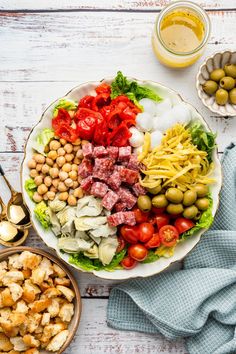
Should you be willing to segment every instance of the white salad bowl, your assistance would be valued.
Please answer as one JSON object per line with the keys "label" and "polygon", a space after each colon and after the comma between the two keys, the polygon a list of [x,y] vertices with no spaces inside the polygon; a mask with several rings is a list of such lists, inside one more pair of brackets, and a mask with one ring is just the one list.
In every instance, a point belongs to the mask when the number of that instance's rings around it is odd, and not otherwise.
{"label": "white salad bowl", "polygon": [[[33,212],[35,205],[26,192],[24,186],[25,181],[29,178],[29,170],[27,166],[28,161],[31,159],[33,151],[33,143],[37,135],[45,128],[51,127],[51,122],[53,114],[53,109],[60,99],[54,102],[46,109],[37,125],[32,129],[25,146],[25,153],[21,168],[21,181],[24,200],[29,208],[31,215],[32,224],[39,235],[47,246],[55,250],[61,259],[78,270],[85,271],[69,263],[69,255],[65,253],[61,253],[58,247],[58,239],[51,230],[45,230],[39,222]],[[95,275],[101,278],[108,279],[121,280],[138,277],[147,277],[161,272],[167,268],[173,263],[181,260],[196,246],[206,229],[201,229],[183,242],[178,243],[173,256],[169,258],[161,258],[154,262],[145,264],[141,263],[131,270],[116,270],[112,272],[106,271],[90,271]],[[219,194],[222,182],[222,175],[220,162],[217,153],[216,147],[213,152],[214,171],[212,176],[216,181],[210,188],[213,200],[213,208],[212,212],[214,216],[218,207],[219,199]],[[149,81],[143,81],[134,79],[141,85],[146,86],[157,92],[163,98],[170,98],[173,104],[177,104],[183,101],[180,95],[171,89],[155,82]],[[78,101],[85,95],[96,95],[95,88],[102,82],[88,82],[75,87],[63,97]],[[199,120],[207,130],[210,130],[204,119],[193,106],[188,105],[192,115],[192,120]],[[101,81],[111,83],[113,79],[107,78]]]}

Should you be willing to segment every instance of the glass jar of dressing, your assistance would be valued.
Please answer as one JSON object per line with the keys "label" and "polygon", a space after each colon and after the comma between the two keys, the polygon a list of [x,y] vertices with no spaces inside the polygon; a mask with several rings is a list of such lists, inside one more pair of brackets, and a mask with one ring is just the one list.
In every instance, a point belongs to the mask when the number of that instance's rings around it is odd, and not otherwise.
{"label": "glass jar of dressing", "polygon": [[177,68],[182,68],[191,65],[200,58],[207,43],[210,35],[210,20],[206,12],[200,7],[194,3],[187,1],[178,1],[172,3],[163,9],[157,18],[152,37],[152,42],[154,53],[161,63],[167,66]]}

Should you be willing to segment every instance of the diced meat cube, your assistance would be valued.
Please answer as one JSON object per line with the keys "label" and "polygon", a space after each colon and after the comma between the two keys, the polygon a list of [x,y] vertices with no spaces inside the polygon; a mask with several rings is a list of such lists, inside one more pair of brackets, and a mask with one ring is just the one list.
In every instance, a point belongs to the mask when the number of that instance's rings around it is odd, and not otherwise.
{"label": "diced meat cube", "polygon": [[121,177],[119,172],[116,171],[108,178],[107,182],[110,187],[114,190],[118,190],[122,182]]}
{"label": "diced meat cube", "polygon": [[124,224],[131,225],[129,226],[134,226],[136,224],[136,220],[134,212],[130,211],[128,212],[123,212],[124,220]]}
{"label": "diced meat cube", "polygon": [[141,186],[139,182],[135,183],[132,187],[132,189],[134,193],[137,197],[141,195],[145,195],[146,193],[146,192],[145,188]]}
{"label": "diced meat cube", "polygon": [[109,178],[112,173],[114,169],[113,161],[109,158],[96,158],[95,161],[95,165],[93,171],[93,177],[105,181]]}
{"label": "diced meat cube", "polygon": [[88,177],[84,179],[81,181],[81,185],[80,185],[83,190],[87,192],[89,192],[91,187],[93,183],[93,179],[92,176],[88,176]]}
{"label": "diced meat cube", "polygon": [[108,153],[105,147],[103,146],[98,146],[94,147],[94,149],[93,154],[94,158],[98,158],[107,156],[108,154]]}
{"label": "diced meat cube", "polygon": [[124,167],[125,166],[119,165],[115,165],[114,168],[114,170],[120,172]]}
{"label": "diced meat cube", "polygon": [[124,211],[126,208],[126,203],[121,202],[117,202],[115,205],[115,207],[114,207],[116,212]]}
{"label": "diced meat cube", "polygon": [[136,204],[137,200],[137,199],[127,188],[123,188],[121,187],[118,191],[117,193],[121,201],[125,203],[127,208],[130,209]]}
{"label": "diced meat cube", "polygon": [[119,149],[119,153],[118,160],[121,161],[128,161],[130,159],[131,153],[131,146],[128,146],[124,147],[120,147]]}
{"label": "diced meat cube", "polygon": [[103,198],[107,192],[108,188],[108,186],[104,183],[100,182],[96,182],[92,185],[90,193],[95,196],[101,198]]}
{"label": "diced meat cube", "polygon": [[119,151],[119,148],[114,146],[108,146],[107,149],[108,154],[110,158],[111,158],[115,161],[117,160]]}
{"label": "diced meat cube", "polygon": [[138,181],[138,177],[139,175],[138,171],[136,171],[126,168],[124,168],[120,170],[120,174],[122,181],[128,183],[126,184],[132,185],[136,182]]}
{"label": "diced meat cube", "polygon": [[85,178],[92,174],[93,170],[93,168],[92,161],[87,159],[83,159],[82,163],[78,166],[78,175],[82,177],[83,178]]}
{"label": "diced meat cube", "polygon": [[125,219],[124,214],[124,212],[119,212],[115,213],[107,217],[107,220],[110,226],[115,226],[113,227],[123,224]]}
{"label": "diced meat cube", "polygon": [[110,192],[109,190],[103,198],[102,201],[102,206],[108,210],[111,210],[119,199],[119,196],[114,192],[110,190]]}
{"label": "diced meat cube", "polygon": [[93,145],[91,143],[87,143],[87,144],[82,145],[82,149],[83,155],[85,158],[92,158],[93,156]]}
{"label": "diced meat cube", "polygon": [[127,169],[128,168],[132,170],[136,170],[139,171],[140,167],[140,163],[139,162],[136,154],[132,154],[130,157],[129,161],[127,165]]}

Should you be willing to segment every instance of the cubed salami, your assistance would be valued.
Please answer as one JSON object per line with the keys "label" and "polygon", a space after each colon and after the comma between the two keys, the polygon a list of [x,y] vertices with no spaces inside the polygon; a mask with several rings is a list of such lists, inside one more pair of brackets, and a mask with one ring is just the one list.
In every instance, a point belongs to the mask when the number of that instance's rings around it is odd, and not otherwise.
{"label": "cubed salami", "polygon": [[124,212],[119,212],[115,213],[107,217],[107,220],[110,226],[115,226],[113,227],[123,224],[125,219],[124,214]]}
{"label": "cubed salami", "polygon": [[102,201],[102,206],[106,208],[107,210],[111,210],[119,199],[119,195],[118,197],[117,193],[113,192],[114,191],[109,190],[103,198]]}
{"label": "cubed salami", "polygon": [[115,161],[117,160],[119,151],[119,148],[114,146],[108,146],[107,149],[108,154],[110,158],[111,158]]}
{"label": "cubed salami", "polygon": [[136,154],[132,154],[130,157],[129,161],[127,165],[127,168],[134,170],[135,170],[139,171],[140,167],[140,163],[139,162]]}
{"label": "cubed salami", "polygon": [[146,193],[146,192],[145,188],[141,186],[139,182],[135,183],[132,187],[133,192],[134,192],[137,197],[141,195],[145,195]]}
{"label": "cubed salami", "polygon": [[93,154],[94,158],[98,158],[105,157],[109,154],[108,153],[105,147],[103,146],[96,146],[95,148],[94,146]]}
{"label": "cubed salami", "polygon": [[110,187],[114,190],[118,190],[122,182],[121,177],[119,172],[115,171],[114,171],[110,177],[108,178],[107,182]]}
{"label": "cubed salami", "polygon": [[96,158],[95,161],[95,163],[93,171],[93,177],[105,181],[109,178],[112,173],[114,169],[113,161],[109,158]]}
{"label": "cubed salami", "polygon": [[121,161],[128,161],[130,159],[131,153],[131,146],[128,146],[124,147],[120,147],[119,149],[119,153],[118,160]]}
{"label": "cubed salami", "polygon": [[100,182],[96,182],[92,185],[90,193],[95,196],[101,198],[103,198],[107,192],[108,188],[108,186],[104,183]]}
{"label": "cubed salami", "polygon": [[93,168],[92,161],[87,159],[83,159],[82,163],[78,166],[78,175],[82,177],[83,178],[85,178],[92,174]]}
{"label": "cubed salami", "polygon": [[115,207],[114,207],[116,212],[124,211],[126,208],[126,203],[121,202],[117,202],[115,205]]}
{"label": "cubed salami", "polygon": [[93,145],[91,143],[87,143],[87,144],[82,145],[82,149],[83,155],[85,158],[92,158],[93,156]]}
{"label": "cubed salami", "polygon": [[92,176],[88,176],[88,177],[84,179],[81,181],[81,185],[80,185],[83,190],[87,192],[89,192],[91,187],[93,183],[93,179]]}
{"label": "cubed salami", "polygon": [[132,209],[132,207],[136,204],[137,200],[137,198],[126,188],[124,188],[120,187],[117,193],[122,202],[124,202],[126,205],[127,209]]}
{"label": "cubed salami", "polygon": [[126,168],[124,168],[120,170],[120,176],[123,182],[125,182],[130,185],[132,185],[136,182],[138,181],[138,177],[139,175],[138,171],[136,171]]}
{"label": "cubed salami", "polygon": [[136,220],[134,212],[130,211],[128,212],[123,212],[124,220],[124,224],[131,225],[129,226],[134,226],[136,224]]}

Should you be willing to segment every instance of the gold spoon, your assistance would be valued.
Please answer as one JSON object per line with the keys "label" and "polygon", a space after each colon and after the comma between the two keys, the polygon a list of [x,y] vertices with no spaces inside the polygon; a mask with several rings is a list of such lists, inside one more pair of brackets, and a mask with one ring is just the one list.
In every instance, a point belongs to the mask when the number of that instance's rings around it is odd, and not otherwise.
{"label": "gold spoon", "polygon": [[[27,228],[31,226],[30,213],[28,208],[24,202],[23,198],[22,193],[15,191],[11,185],[6,177],[1,165],[0,166],[0,174],[4,179],[11,193],[11,197],[7,205],[6,210],[6,214],[7,218],[13,225],[19,229],[23,229]],[[14,205],[21,206],[26,216],[23,220],[23,223],[15,224],[11,217],[10,213],[10,209],[12,205]]]}

